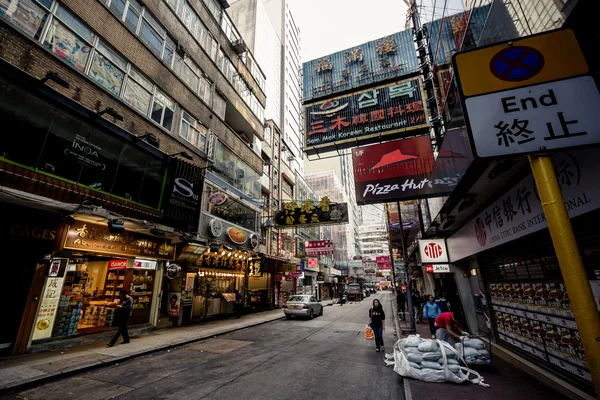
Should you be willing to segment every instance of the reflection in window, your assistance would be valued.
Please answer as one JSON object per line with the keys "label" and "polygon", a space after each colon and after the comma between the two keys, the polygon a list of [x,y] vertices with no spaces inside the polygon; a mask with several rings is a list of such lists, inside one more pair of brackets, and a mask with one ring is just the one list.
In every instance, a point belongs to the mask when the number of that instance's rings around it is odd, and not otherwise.
{"label": "reflection in window", "polygon": [[[8,21],[29,36],[35,39],[38,39],[49,12],[32,0],[22,0],[14,2],[9,2],[5,5],[5,1],[0,1],[0,18]],[[45,1],[45,3],[48,3],[48,9],[52,2]]]}
{"label": "reflection in window", "polygon": [[172,127],[173,118],[175,107],[175,103],[165,95],[157,89],[152,108],[151,117],[154,121],[166,129],[170,131]]}
{"label": "reflection in window", "polygon": [[119,97],[125,74],[108,59],[98,52],[96,52],[93,59],[89,72],[89,76],[100,85],[115,95]]}
{"label": "reflection in window", "polygon": [[[258,217],[258,212],[242,203],[242,202],[229,196],[227,201],[223,204],[219,205],[215,205],[205,202],[208,206],[208,212],[215,216],[252,231],[257,231]],[[222,192],[223,191],[207,184],[207,197],[214,193]]]}
{"label": "reflection in window", "polygon": [[130,77],[127,83],[123,94],[123,98],[126,102],[139,111],[145,115],[147,115],[151,99],[151,93],[145,89],[143,87]]}
{"label": "reflection in window", "polygon": [[64,61],[82,73],[85,68],[91,49],[89,45],[78,36],[55,19],[51,24],[46,39],[46,46],[55,54]]}
{"label": "reflection in window", "polygon": [[226,102],[221,96],[217,95],[214,96],[213,105],[213,110],[216,114],[218,116],[222,119],[224,120],[225,119],[226,109]]}
{"label": "reflection in window", "polygon": [[260,197],[261,187],[259,180],[259,174],[255,171],[232,151],[220,142],[215,141],[215,163],[213,170],[218,176],[251,198],[256,199]]}
{"label": "reflection in window", "polygon": [[188,114],[187,112],[183,111],[182,114],[182,122],[180,128],[180,136],[187,141],[200,150],[205,151],[206,135],[207,129],[195,119]]}

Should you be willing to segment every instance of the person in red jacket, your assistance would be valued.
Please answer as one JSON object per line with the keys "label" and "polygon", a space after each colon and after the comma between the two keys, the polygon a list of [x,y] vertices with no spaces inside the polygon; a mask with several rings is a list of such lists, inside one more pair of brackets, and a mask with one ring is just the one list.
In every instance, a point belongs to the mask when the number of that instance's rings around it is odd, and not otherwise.
{"label": "person in red jacket", "polygon": [[462,316],[458,310],[453,312],[445,312],[438,315],[435,320],[435,325],[437,328],[435,335],[436,339],[445,341],[449,343],[454,346],[454,345],[457,340],[460,341],[463,332],[460,328],[460,321]]}

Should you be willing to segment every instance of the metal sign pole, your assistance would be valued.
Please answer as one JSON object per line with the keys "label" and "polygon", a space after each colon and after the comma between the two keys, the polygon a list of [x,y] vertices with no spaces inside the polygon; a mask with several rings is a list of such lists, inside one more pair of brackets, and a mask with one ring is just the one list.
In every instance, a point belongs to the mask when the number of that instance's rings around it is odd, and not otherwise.
{"label": "metal sign pole", "polygon": [[410,327],[412,332],[416,332],[415,316],[415,312],[412,300],[412,294],[411,283],[408,265],[408,260],[406,252],[406,247],[403,229],[401,211],[401,207],[400,202],[396,202],[398,211],[398,215],[400,232],[400,237],[402,250],[402,254],[407,280],[407,291],[406,293],[410,319]]}
{"label": "metal sign pole", "polygon": [[600,322],[594,297],[592,292],[564,202],[562,194],[549,156],[545,155],[540,156],[530,155],[529,159],[554,247],[579,332],[596,393],[600,394]]}

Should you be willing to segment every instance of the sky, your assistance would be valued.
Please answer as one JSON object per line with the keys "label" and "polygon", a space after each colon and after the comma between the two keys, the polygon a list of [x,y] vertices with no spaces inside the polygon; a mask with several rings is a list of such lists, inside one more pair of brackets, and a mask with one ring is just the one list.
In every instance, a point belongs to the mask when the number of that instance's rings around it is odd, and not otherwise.
{"label": "sky", "polygon": [[[308,61],[404,30],[407,13],[407,7],[404,0],[289,0],[291,10],[297,25],[301,32],[301,50],[302,62]],[[420,7],[422,20],[427,21],[432,20],[434,5],[436,12],[436,17],[440,18],[443,12],[447,15],[463,11],[463,0],[416,0]]]}

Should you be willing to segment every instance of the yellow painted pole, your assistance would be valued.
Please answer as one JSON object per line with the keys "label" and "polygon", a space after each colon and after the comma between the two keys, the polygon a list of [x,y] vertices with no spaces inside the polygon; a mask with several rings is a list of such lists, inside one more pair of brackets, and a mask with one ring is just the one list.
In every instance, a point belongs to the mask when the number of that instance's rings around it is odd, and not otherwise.
{"label": "yellow painted pole", "polygon": [[573,312],[580,334],[581,340],[597,395],[600,396],[600,321],[595,300],[585,270],[559,185],[549,156],[528,156],[534,177],[548,225],[552,240]]}

